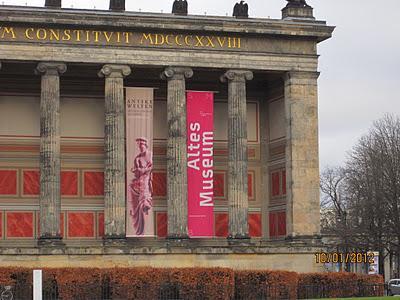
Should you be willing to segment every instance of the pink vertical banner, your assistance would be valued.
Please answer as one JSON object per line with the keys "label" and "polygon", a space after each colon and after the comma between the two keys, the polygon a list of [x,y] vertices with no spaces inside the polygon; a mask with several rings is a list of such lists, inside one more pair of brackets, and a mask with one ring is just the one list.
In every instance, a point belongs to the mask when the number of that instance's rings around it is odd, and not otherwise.
{"label": "pink vertical banner", "polygon": [[127,222],[126,235],[129,237],[134,237],[155,236],[152,192],[152,181],[153,159],[152,151],[153,143],[153,108],[154,92],[153,88],[126,88],[126,162],[127,170],[126,174],[127,202]]}
{"label": "pink vertical banner", "polygon": [[188,180],[188,228],[190,237],[214,237],[214,212],[213,189],[213,114],[214,96],[212,92],[205,92],[189,91],[187,94],[187,142],[188,164],[187,172]]}

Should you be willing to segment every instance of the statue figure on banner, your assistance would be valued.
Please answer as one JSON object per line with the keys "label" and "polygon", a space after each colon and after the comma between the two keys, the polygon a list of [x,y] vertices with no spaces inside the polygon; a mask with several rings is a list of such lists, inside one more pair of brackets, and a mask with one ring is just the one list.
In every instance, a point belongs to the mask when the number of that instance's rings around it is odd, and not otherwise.
{"label": "statue figure on banner", "polygon": [[145,224],[145,217],[149,212],[153,206],[152,201],[152,182],[151,177],[153,165],[152,154],[148,147],[148,139],[141,137],[136,139],[139,150],[139,154],[134,158],[134,166],[130,169],[134,176],[134,177],[128,188],[130,195],[127,195],[130,199],[132,207],[130,213],[133,222],[134,232],[139,236],[144,234]]}

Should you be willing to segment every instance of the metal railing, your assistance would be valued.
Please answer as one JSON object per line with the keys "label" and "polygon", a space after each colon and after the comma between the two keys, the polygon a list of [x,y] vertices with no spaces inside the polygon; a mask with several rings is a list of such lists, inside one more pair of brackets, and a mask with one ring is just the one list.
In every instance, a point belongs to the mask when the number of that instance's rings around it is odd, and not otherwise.
{"label": "metal railing", "polygon": [[[233,297],[218,297],[218,299],[241,300],[258,300],[305,299],[344,298],[380,296],[386,295],[387,286],[382,284],[361,284],[355,283],[347,285],[300,285],[296,286],[276,285],[254,285],[254,288],[248,287],[242,289],[236,288]],[[74,300],[121,300],[130,299],[161,300],[197,300],[216,299],[207,294],[207,290],[201,287],[193,287],[196,296],[188,295],[193,293],[184,290],[178,283],[166,282],[160,286],[157,291],[152,291],[148,298],[143,298],[150,287],[143,286],[141,296],[126,295],[122,296],[114,292],[109,278],[105,277],[101,282],[74,287],[79,291],[70,298]],[[0,300],[23,300],[32,299],[32,285],[25,281],[27,278],[17,278],[19,279],[14,286],[0,286]],[[46,278],[43,283],[43,300],[61,300],[58,283],[54,278]],[[68,300],[65,296],[62,300]]]}
{"label": "metal railing", "polygon": [[0,300],[13,300],[14,298],[15,291],[13,286],[0,286]]}

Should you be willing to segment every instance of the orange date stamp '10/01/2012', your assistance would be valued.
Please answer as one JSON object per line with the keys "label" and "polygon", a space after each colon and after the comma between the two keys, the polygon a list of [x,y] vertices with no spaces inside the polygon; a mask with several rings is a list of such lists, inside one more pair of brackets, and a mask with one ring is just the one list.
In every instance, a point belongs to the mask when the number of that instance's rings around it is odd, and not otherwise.
{"label": "orange date stamp '10/01/2012'", "polygon": [[329,252],[331,253],[323,252],[317,252],[319,253],[315,253],[315,261],[317,264],[324,263],[362,263],[373,264],[374,262],[374,253],[370,252],[366,253],[355,252],[347,253]]}

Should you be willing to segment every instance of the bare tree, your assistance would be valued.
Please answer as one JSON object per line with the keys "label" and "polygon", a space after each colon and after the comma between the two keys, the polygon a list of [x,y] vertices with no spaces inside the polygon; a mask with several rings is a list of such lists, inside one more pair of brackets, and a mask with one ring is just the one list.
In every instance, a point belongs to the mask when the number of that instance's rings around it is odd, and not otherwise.
{"label": "bare tree", "polygon": [[321,191],[323,196],[321,201],[322,213],[322,229],[337,235],[342,247],[356,249],[364,251],[373,250],[380,251],[380,269],[383,273],[383,258],[388,254],[392,257],[397,257],[397,270],[400,271],[400,117],[388,115],[375,123],[369,133],[361,138],[351,151],[344,168],[331,168],[324,171],[321,175]]}

